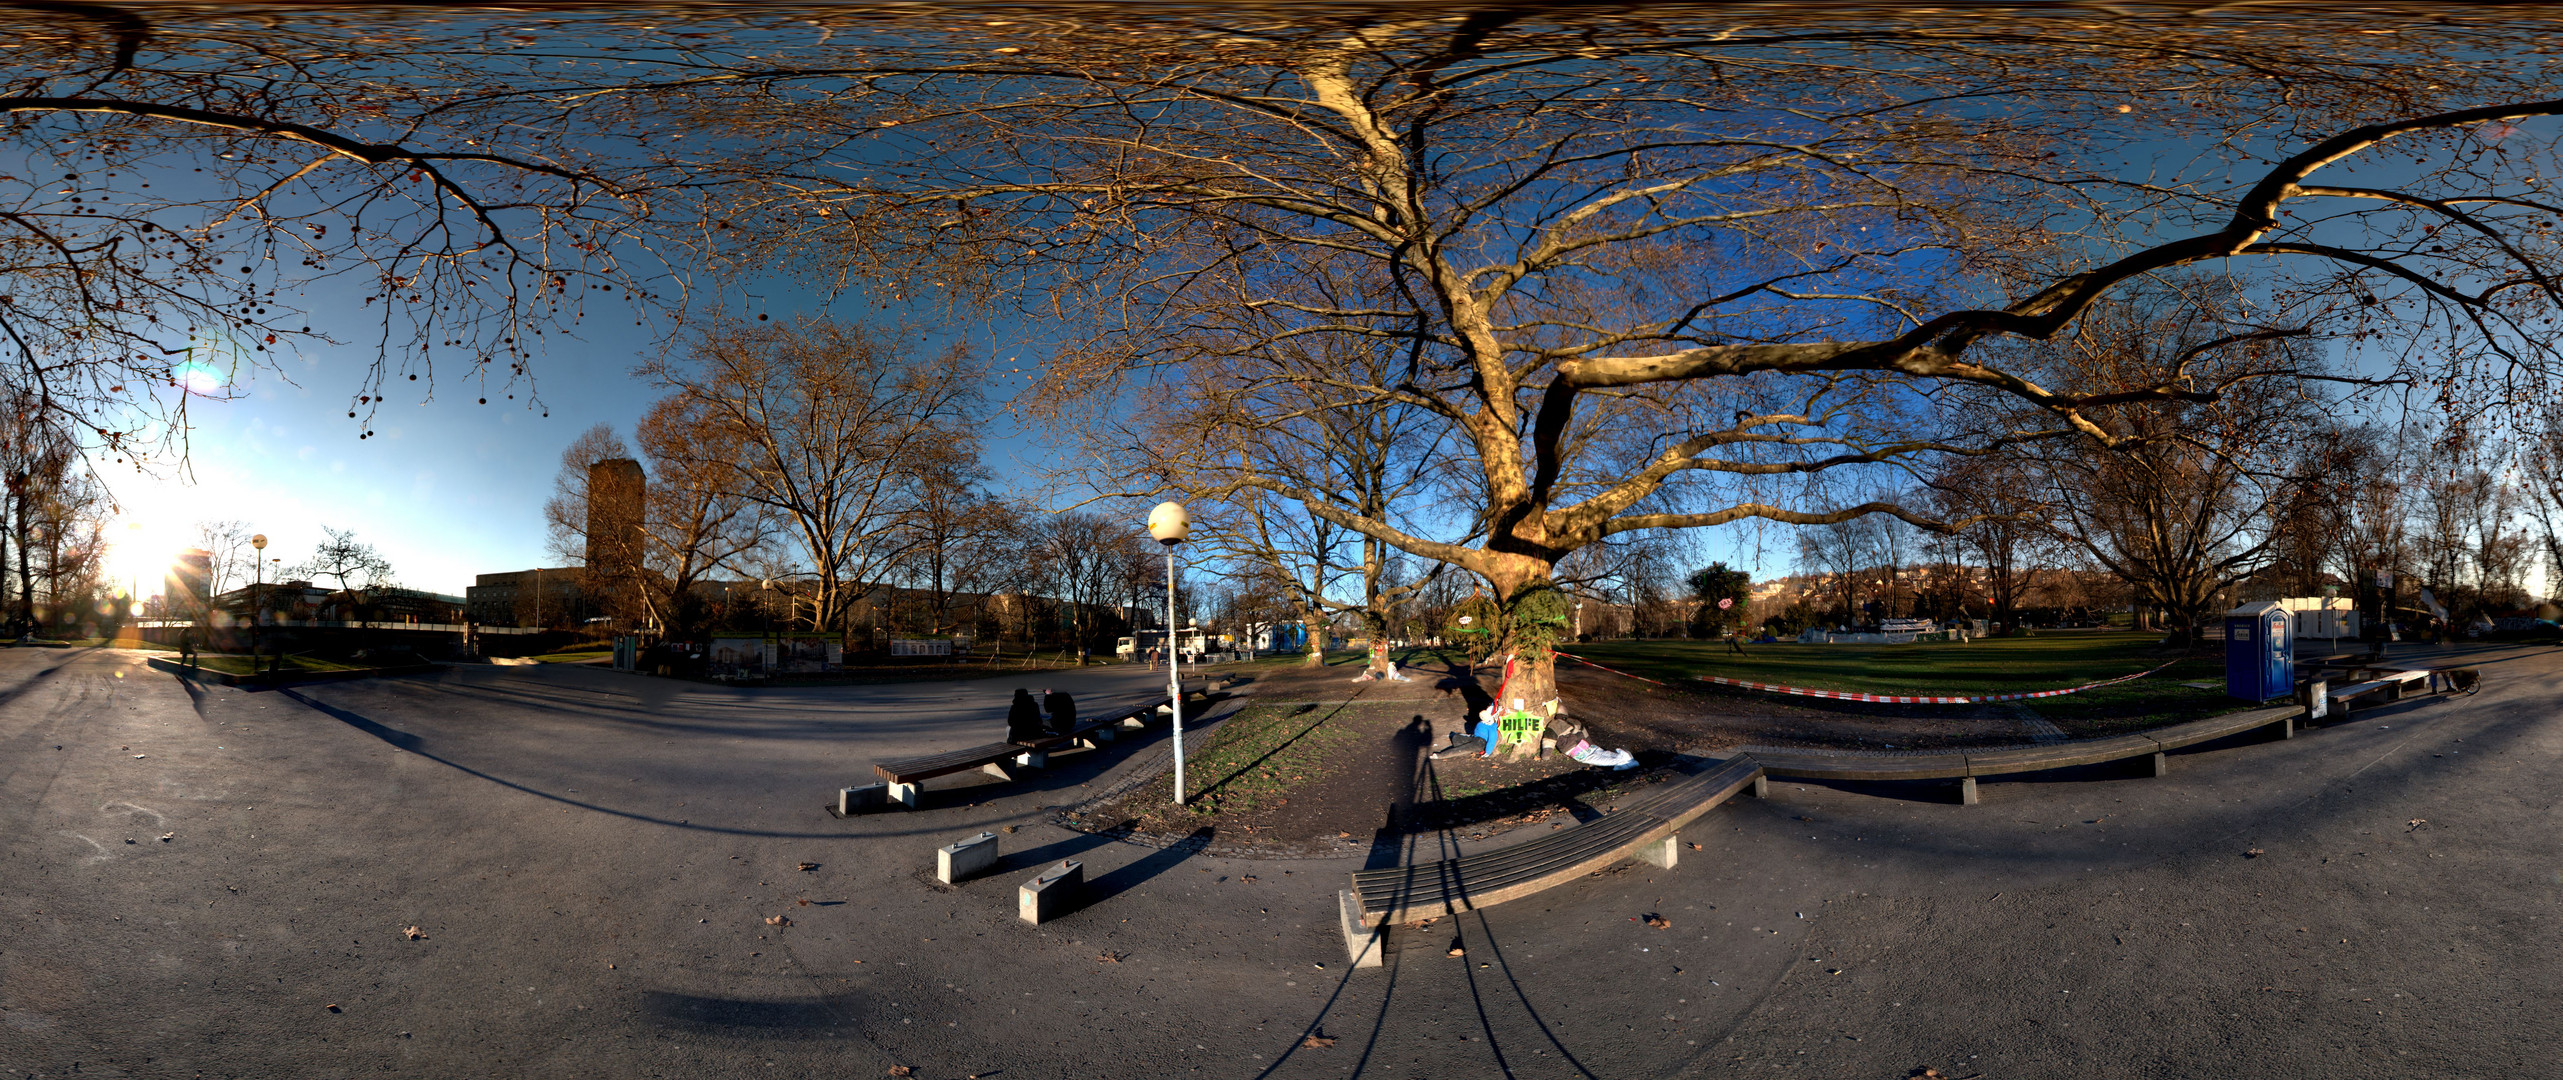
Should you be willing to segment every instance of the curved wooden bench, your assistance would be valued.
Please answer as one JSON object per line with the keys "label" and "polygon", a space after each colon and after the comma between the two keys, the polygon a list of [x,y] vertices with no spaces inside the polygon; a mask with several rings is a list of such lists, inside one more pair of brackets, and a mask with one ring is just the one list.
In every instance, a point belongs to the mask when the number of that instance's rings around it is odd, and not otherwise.
{"label": "curved wooden bench", "polygon": [[1958,779],[1961,805],[1977,805],[1976,778],[2067,768],[2150,756],[2153,776],[2165,776],[2168,766],[2167,751],[2264,727],[2278,727],[2280,738],[2292,738],[2300,708],[2290,706],[2226,714],[2131,735],[1998,749],[1892,756],[1868,756],[1754,751],[1770,776],[1813,779],[1866,780]]}
{"label": "curved wooden bench", "polygon": [[1169,700],[1159,700],[1078,724],[1068,732],[1022,741],[1002,741],[945,753],[875,762],[874,771],[886,786],[886,799],[909,809],[917,808],[922,799],[922,781],[974,769],[984,770],[1001,779],[1014,779],[1007,767],[1043,768],[1049,751],[1072,744],[1093,747],[1110,740],[1119,728],[1145,726],[1160,714],[1171,714]]}
{"label": "curved wooden bench", "polygon": [[1749,786],[1759,795],[1767,791],[1762,765],[1748,754],[1713,763],[1695,758],[1685,776],[1638,793],[1602,818],[1508,847],[1432,862],[1353,873],[1350,890],[1339,893],[1342,928],[1355,967],[1379,966],[1390,924],[1486,907],[1533,894],[1633,858],[1668,868],[1677,863],[1678,830]]}
{"label": "curved wooden bench", "polygon": [[1759,750],[1692,768],[1687,776],[1641,794],[1601,819],[1505,848],[1432,862],[1353,873],[1351,890],[1339,892],[1340,925],[1355,967],[1380,966],[1391,923],[1481,908],[1524,897],[1631,858],[1671,868],[1677,859],[1679,829],[1749,785],[1757,796],[1767,795],[1767,777],[1856,780],[1959,779],[1963,804],[1975,805],[1977,777],[2041,771],[2151,756],[2153,776],[2165,775],[2168,751],[2266,727],[2277,727],[2278,738],[2292,738],[2300,706],[2241,711],[2124,736],[1990,750],[1887,756],[1848,755]]}

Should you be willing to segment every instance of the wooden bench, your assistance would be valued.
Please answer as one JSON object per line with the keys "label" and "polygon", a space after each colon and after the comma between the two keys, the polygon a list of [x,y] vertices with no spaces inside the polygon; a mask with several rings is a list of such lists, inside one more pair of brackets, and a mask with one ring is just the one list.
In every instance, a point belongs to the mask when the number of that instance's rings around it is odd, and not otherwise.
{"label": "wooden bench", "polygon": [[2367,676],[2363,679],[2339,686],[2327,688],[2327,699],[2344,712],[2364,703],[2370,706],[2392,702],[2416,688],[2426,691],[2432,684],[2432,672],[2425,669],[2400,670],[2390,669],[2364,669],[2353,672],[2352,677]]}
{"label": "wooden bench", "polygon": [[2025,773],[2150,757],[2153,776],[2167,774],[2167,751],[2263,727],[2277,726],[2280,738],[2292,738],[2298,709],[2287,707],[2240,712],[2131,735],[1989,750],[1891,756],[1871,756],[1755,751],[1754,756],[1772,777],[1866,781],[1936,779],[1957,779],[1961,805],[1978,805],[1977,778]]}
{"label": "wooden bench", "polygon": [[1004,741],[938,754],[876,762],[873,771],[887,784],[887,799],[912,810],[921,804],[924,780],[977,769],[1008,781],[1016,777],[1008,768],[1044,768],[1049,751],[1070,745],[1094,748],[1111,740],[1119,729],[1141,727],[1170,712],[1168,702],[1161,700],[1077,724],[1071,731],[1020,741]]}
{"label": "wooden bench", "polygon": [[1676,864],[1679,829],[1749,786],[1759,795],[1768,791],[1761,764],[1746,754],[1718,762],[1692,758],[1681,777],[1633,794],[1618,809],[1595,820],[1504,848],[1437,861],[1352,873],[1350,890],[1339,893],[1342,928],[1354,967],[1379,966],[1390,926],[1396,923],[1483,908],[1530,895],[1633,858],[1667,868]]}

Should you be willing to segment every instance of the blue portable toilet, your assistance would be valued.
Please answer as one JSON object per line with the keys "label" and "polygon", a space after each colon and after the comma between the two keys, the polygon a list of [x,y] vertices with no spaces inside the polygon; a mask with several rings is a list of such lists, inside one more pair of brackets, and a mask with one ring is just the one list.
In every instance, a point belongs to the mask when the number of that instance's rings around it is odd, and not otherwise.
{"label": "blue portable toilet", "polygon": [[2289,634],[2290,614],[2276,602],[2257,602],[2233,609],[2225,619],[2226,663],[2229,696],[2249,701],[2262,701],[2294,694],[2294,668]]}

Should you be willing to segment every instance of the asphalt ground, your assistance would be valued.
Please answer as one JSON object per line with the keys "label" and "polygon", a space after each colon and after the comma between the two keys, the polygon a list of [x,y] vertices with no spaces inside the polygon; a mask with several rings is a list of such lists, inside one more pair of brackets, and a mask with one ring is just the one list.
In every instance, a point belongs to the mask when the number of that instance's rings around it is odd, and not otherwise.
{"label": "asphalt ground", "polygon": [[[1740,799],[1695,826],[1671,871],[1635,864],[1536,897],[1396,935],[1387,968],[1348,972],[1333,901],[1349,870],[1461,843],[1335,859],[1251,860],[1107,840],[1046,825],[1044,814],[1164,763],[1164,731],[1057,758],[1033,780],[954,777],[923,809],[836,820],[822,806],[874,760],[992,740],[1012,686],[1068,685],[1088,712],[1147,698],[1164,676],[1123,668],[963,683],[741,691],[684,685],[584,667],[486,668],[276,691],[195,687],[114,650],[0,650],[0,1076],[419,1077],[881,1076],[902,1065],[918,1077],[1904,1077],[1927,1065],[1951,1077],[2554,1076],[2563,980],[2550,932],[2563,882],[2556,649],[2465,649],[2487,677],[2480,695],[2413,699],[2281,742],[2245,737],[2180,753],[2161,780],[2106,766],[1982,784],[1982,806],[1955,806],[1946,785],[1774,783],[1771,800]],[[1016,885],[1063,857],[1085,864],[1083,907],[1041,927],[1016,918]],[[935,846],[1007,826],[999,872],[949,888],[932,880]]]}

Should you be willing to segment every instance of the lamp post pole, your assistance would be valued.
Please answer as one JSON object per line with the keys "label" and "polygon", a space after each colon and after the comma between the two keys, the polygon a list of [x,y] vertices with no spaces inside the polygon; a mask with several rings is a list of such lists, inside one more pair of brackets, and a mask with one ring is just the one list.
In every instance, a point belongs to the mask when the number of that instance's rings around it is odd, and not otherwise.
{"label": "lamp post pole", "polygon": [[252,671],[257,669],[259,626],[259,608],[263,591],[263,574],[265,562],[263,551],[267,545],[267,537],[263,533],[252,535],[251,545],[256,553],[253,557],[253,586],[248,614],[251,622],[250,636]]}
{"label": "lamp post pole", "polygon": [[1176,591],[1175,587],[1176,549],[1188,536],[1188,514],[1181,504],[1168,500],[1158,505],[1150,514],[1149,527],[1152,536],[1165,546],[1167,553],[1167,585],[1166,630],[1174,763],[1174,802],[1179,806],[1185,802],[1185,786],[1179,650],[1175,642]]}

